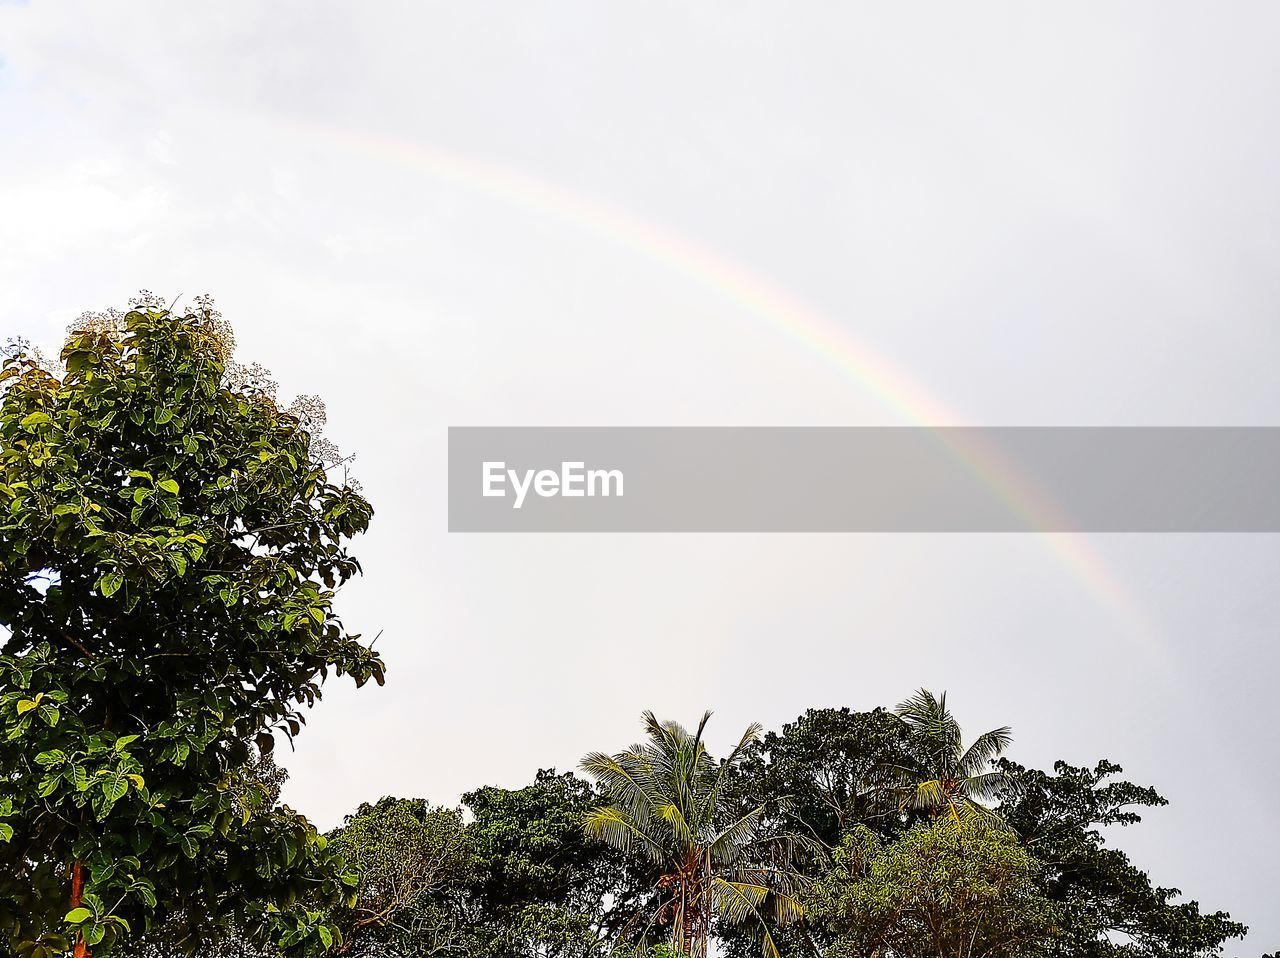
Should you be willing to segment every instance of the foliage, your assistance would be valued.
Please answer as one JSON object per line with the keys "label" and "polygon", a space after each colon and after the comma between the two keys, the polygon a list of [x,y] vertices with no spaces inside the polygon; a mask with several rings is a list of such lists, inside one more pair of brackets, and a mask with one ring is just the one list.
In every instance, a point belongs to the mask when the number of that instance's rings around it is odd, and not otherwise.
{"label": "foliage", "polygon": [[1055,933],[1055,912],[1033,879],[1039,865],[1010,833],[990,826],[978,818],[964,823],[945,815],[928,824],[919,824],[893,843],[885,844],[865,826],[853,829],[836,852],[831,869],[809,888],[805,904],[835,935],[825,954],[831,958],[921,958],[943,955],[953,958],[1021,958],[1044,953]]}
{"label": "foliage", "polygon": [[595,777],[613,803],[589,812],[584,822],[588,834],[604,840],[624,853],[638,855],[657,869],[659,902],[649,924],[671,924],[671,947],[697,958],[705,958],[713,919],[736,925],[752,920],[760,928],[765,958],[777,958],[778,949],[764,915],[783,925],[799,918],[803,912],[796,894],[798,876],[790,870],[786,842],[768,841],[762,833],[768,808],[762,804],[744,811],[727,803],[725,781],[758,736],[760,728],[752,724],[726,759],[718,763],[707,753],[702,735],[711,713],[706,713],[693,734],[675,722],[660,723],[650,711],[642,716],[649,740],[617,755],[594,752],[585,757],[582,768]]}
{"label": "foliage", "polygon": [[[556,914],[556,921],[546,920],[545,927],[575,925],[577,939],[597,941],[613,937],[638,906],[642,880],[625,857],[605,843],[588,836],[582,828],[583,816],[602,799],[590,783],[568,772],[557,776],[554,770],[540,770],[533,784],[520,789],[480,788],[462,797],[474,817],[469,829],[484,865],[473,887],[475,910],[485,923],[504,927],[494,938],[506,939],[509,954],[523,954],[512,942],[515,928],[540,928],[529,916]],[[525,942],[526,950],[533,948],[533,939]],[[544,952],[551,947],[542,940]]]}
{"label": "foliage", "polygon": [[1113,779],[1117,765],[1032,771],[999,758],[1011,740],[1007,727],[982,734],[968,748],[944,698],[922,690],[892,712],[815,709],[764,739],[752,725],[723,762],[707,754],[703,719],[694,733],[645,713],[646,741],[618,754],[592,753],[582,763],[597,784],[545,770],[525,789],[480,788],[463,797],[470,814],[394,797],[361,807],[329,838],[278,800],[283,775],[270,758],[277,735],[295,737],[330,674],[382,682],[383,664],[333,613],[335,591],[360,569],[346,542],[366,529],[372,510],[354,485],[329,476],[341,458],[315,434],[324,410],[311,398],[282,410],[264,369],[231,364],[229,330],[207,303],[179,316],[150,300],[137,310],[86,318],[73,327],[56,368],[19,344],[0,363],[0,620],[8,635],[0,654],[0,953],[29,958],[122,954],[162,958],[270,958],[326,952],[383,958],[705,958],[713,930],[737,956],[751,927],[767,956],[818,951],[833,957],[1193,958],[1215,954],[1244,927],[1154,884],[1099,830],[1140,821],[1136,809],[1165,803],[1155,791]]}
{"label": "foliage", "polygon": [[477,864],[474,842],[458,811],[431,806],[422,800],[406,800],[387,797],[372,805],[364,803],[331,837],[331,847],[343,856],[360,878],[356,903],[345,916],[345,952],[354,955],[424,955],[445,941],[462,938],[458,923],[451,919],[457,891],[467,885]]}
{"label": "foliage", "polygon": [[1004,727],[985,732],[966,748],[959,724],[947,707],[945,692],[939,697],[922,688],[898,707],[897,713],[911,730],[912,746],[908,761],[898,768],[902,807],[924,811],[933,816],[947,814],[956,822],[984,819],[989,824],[998,824],[984,802],[993,800],[1010,787],[1010,781],[1003,771],[991,766],[1012,741],[1010,728]]}
{"label": "foliage", "polygon": [[[217,934],[192,936],[182,916],[174,916],[170,921],[159,924],[136,942],[129,945],[128,952],[138,958],[188,958],[194,946],[198,944],[201,958],[274,958],[279,954],[272,941],[251,934],[235,924],[216,930]],[[261,790],[263,807],[274,808],[278,806],[281,789],[288,777],[287,772],[276,764],[271,754],[255,752],[242,770],[246,780],[254,782],[254,788]]]}
{"label": "foliage", "polygon": [[839,844],[845,832],[857,824],[892,833],[900,830],[901,817],[891,788],[897,782],[892,771],[909,763],[909,728],[899,717],[882,709],[865,712],[842,709],[811,709],[778,732],[770,732],[748,750],[734,783],[770,806],[770,815],[785,827],[798,828],[829,848]]}
{"label": "foliage", "polygon": [[630,896],[618,882],[628,874],[626,863],[616,851],[584,835],[581,818],[600,799],[590,784],[575,776],[544,769],[532,784],[522,789],[480,788],[463,797],[472,814],[468,823],[459,811],[429,806],[423,801],[386,798],[374,805],[364,805],[331,835],[331,847],[345,856],[361,878],[356,904],[339,920],[346,933],[342,952],[353,955],[416,956],[440,953],[478,958],[607,958],[620,909],[629,908]]}
{"label": "foliage", "polygon": [[270,753],[274,732],[295,736],[330,673],[381,682],[383,665],[333,614],[334,590],[360,570],[345,541],[366,529],[372,508],[351,486],[331,481],[303,422],[253,386],[228,383],[228,347],[220,320],[207,305],[181,316],[154,305],[73,327],[61,355],[66,373],[51,372],[20,344],[9,351],[0,370],[0,622],[10,635],[0,654],[0,761],[8,791],[0,803],[0,929],[23,958],[47,958],[69,947],[105,956],[123,939],[163,924],[203,936],[234,920],[254,940],[270,932],[287,951],[321,951],[335,940],[321,909],[349,892],[339,860],[304,817],[275,805],[271,791],[249,765],[256,751]]}
{"label": "foliage", "polygon": [[[1060,765],[1056,775],[1028,771],[1003,760],[1006,801],[997,808],[1019,836],[991,827],[982,816],[920,815],[914,828],[897,812],[892,790],[857,788],[858,781],[886,782],[884,765],[898,769],[918,755],[916,741],[890,713],[825,710],[808,713],[779,733],[742,748],[738,761],[703,766],[721,781],[718,816],[725,823],[766,804],[756,835],[738,867],[774,866],[770,853],[786,846],[789,828],[836,816],[830,797],[848,796],[846,818],[848,834],[829,857],[814,843],[784,861],[793,886],[817,878],[803,922],[764,922],[782,954],[869,955],[877,945],[865,936],[879,928],[882,958],[900,949],[946,947],[963,932],[977,954],[1047,955],[1051,958],[1185,958],[1219,951],[1222,940],[1243,930],[1223,914],[1201,915],[1195,905],[1173,903],[1119,852],[1103,846],[1097,828],[1137,822],[1134,807],[1164,803],[1152,790],[1108,780],[1118,769],[1105,762],[1092,772]],[[356,834],[334,833],[331,843],[357,864],[417,848],[446,847],[438,836],[453,835],[465,848],[440,882],[439,856],[425,855],[413,872],[432,877],[431,891],[398,918],[404,934],[377,924],[353,930],[381,883],[371,871],[356,911],[338,923],[349,933],[342,949],[357,955],[450,955],[468,958],[648,958],[672,944],[656,944],[643,925],[657,918],[674,931],[672,865],[684,860],[674,853],[658,863],[638,836],[626,852],[592,840],[581,828],[582,815],[599,805],[600,792],[573,775],[546,770],[524,789],[480,788],[464,797],[471,814],[464,826],[456,812],[393,799],[360,809]],[[718,920],[713,927],[723,954],[744,956],[759,949],[759,935]],[[661,810],[676,803],[649,802],[648,828],[664,846],[679,847]],[[928,931],[934,938],[922,945],[921,916],[941,916],[939,901],[964,905]],[[678,748],[664,761],[650,758],[651,775],[681,767]],[[415,840],[413,831],[434,821],[441,827],[436,840]],[[414,809],[407,832],[394,823],[408,820],[377,808]],[[362,849],[377,842],[388,847],[370,859]],[[653,741],[622,754],[648,753]],[[823,754],[824,735],[834,746]]]}
{"label": "foliage", "polygon": [[137,958],[191,958],[192,954],[198,954],[199,958],[278,958],[279,952],[272,942],[252,939],[243,929],[235,927],[226,928],[216,939],[201,941],[194,952],[190,942],[184,940],[183,936],[171,934],[171,929],[162,927],[121,949],[121,953],[126,953]]}
{"label": "foliage", "polygon": [[488,958],[612,958],[611,950],[592,915],[553,905],[531,904],[502,921],[486,922],[471,954]]}
{"label": "foliage", "polygon": [[[879,708],[867,712],[831,708],[809,710],[777,732],[770,732],[747,748],[742,763],[730,774],[729,785],[733,802],[750,808],[763,803],[768,809],[763,833],[779,837],[798,832],[812,841],[797,848],[791,867],[808,878],[817,877],[828,865],[828,851],[839,845],[845,832],[862,824],[882,837],[893,838],[903,831],[908,817],[902,813],[894,788],[899,779],[897,770],[913,763],[910,729],[895,713]],[[816,954],[822,929],[811,919],[770,928],[783,954]],[[716,923],[721,953],[732,958],[747,958],[758,950],[749,929]]]}
{"label": "foliage", "polygon": [[1179,890],[1154,886],[1146,873],[1134,866],[1124,852],[1106,845],[1100,829],[1107,826],[1129,826],[1142,821],[1137,809],[1167,804],[1155,790],[1112,778],[1123,771],[1119,766],[1103,759],[1092,770],[1057,762],[1053,774],[1028,769],[1006,760],[1001,768],[1018,787],[1000,807],[1000,813],[1033,853],[1046,863],[1038,878],[1045,894],[1059,906],[1063,935],[1055,942],[1053,953],[1068,958],[1183,958],[1219,954],[1226,939],[1242,937],[1247,929],[1224,912],[1202,913],[1196,901],[1175,902]]}

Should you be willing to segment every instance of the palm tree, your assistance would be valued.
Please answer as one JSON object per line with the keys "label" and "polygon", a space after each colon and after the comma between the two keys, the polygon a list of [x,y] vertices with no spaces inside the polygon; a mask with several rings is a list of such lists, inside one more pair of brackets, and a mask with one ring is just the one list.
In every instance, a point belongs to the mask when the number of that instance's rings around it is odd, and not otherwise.
{"label": "palm tree", "polygon": [[993,800],[1015,784],[1006,773],[993,767],[993,762],[1012,742],[1011,729],[1004,727],[985,732],[965,749],[960,726],[947,708],[945,692],[939,697],[922,688],[899,706],[896,712],[912,732],[916,754],[911,765],[898,766],[902,807],[924,810],[932,816],[949,815],[958,823],[979,819],[998,825],[998,816],[983,802]]}
{"label": "palm tree", "polygon": [[753,921],[762,929],[764,958],[779,958],[778,949],[764,919],[768,914],[781,926],[803,915],[798,896],[799,877],[789,868],[789,844],[764,838],[765,805],[740,813],[728,808],[722,792],[727,774],[741,762],[745,748],[759,738],[761,726],[752,724],[726,759],[717,763],[706,751],[702,735],[711,713],[705,713],[693,735],[676,722],[661,722],[648,710],[642,717],[648,740],[616,755],[594,752],[584,759],[581,767],[601,784],[611,804],[593,810],[585,816],[585,831],[627,854],[638,853],[655,866],[659,875],[654,887],[659,902],[648,924],[671,924],[673,949],[692,958],[706,957],[712,920],[716,917],[733,925]]}

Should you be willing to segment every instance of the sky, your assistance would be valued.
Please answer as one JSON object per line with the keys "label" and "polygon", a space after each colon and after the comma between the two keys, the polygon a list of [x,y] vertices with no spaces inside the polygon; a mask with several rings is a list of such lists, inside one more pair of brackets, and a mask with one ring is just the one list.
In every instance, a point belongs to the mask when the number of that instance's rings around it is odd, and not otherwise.
{"label": "sky", "polygon": [[1157,786],[1172,802],[1116,838],[1153,877],[1253,926],[1229,954],[1255,956],[1280,946],[1273,891],[1280,851],[1280,754],[1273,726],[1280,541],[1270,535],[450,535],[446,530],[446,428],[452,425],[1279,425],[1280,195],[1280,6],[1263,2],[729,4],[220,2],[0,1],[0,332],[52,348],[80,311],[122,305],[141,288],[188,300],[209,291],[237,330],[239,360],[272,368],[284,394],[321,393],[329,406],[328,436],[348,453],[378,515],[357,550],[367,573],[339,596],[347,624],[377,641],[391,671],[384,690],[331,685],[287,764],[287,800],[328,828],[359,803],[388,793],[449,803],[479,784],[522,786],[542,767],[572,768],[589,749],[618,750],[638,738],[641,709],[690,722],[713,707],[713,743],[729,743],[749,720],[777,728],[809,707],[894,705],[920,686],[943,690],[969,733],[1009,723],[1022,763],[1118,761],[1132,780]]}

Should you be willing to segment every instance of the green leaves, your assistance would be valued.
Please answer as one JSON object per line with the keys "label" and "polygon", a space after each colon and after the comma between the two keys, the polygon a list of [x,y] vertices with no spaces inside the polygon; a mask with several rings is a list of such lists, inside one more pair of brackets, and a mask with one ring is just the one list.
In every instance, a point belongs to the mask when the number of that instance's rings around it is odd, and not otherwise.
{"label": "green leaves", "polygon": [[37,718],[45,725],[51,728],[58,725],[61,715],[58,705],[68,699],[65,693],[55,691],[48,693],[39,693],[32,698],[26,698],[11,694],[0,701],[9,700],[13,702],[16,714],[20,721],[11,727],[5,739],[11,741],[20,737],[29,727],[31,718]]}
{"label": "green leaves", "polygon": [[129,781],[120,769],[116,769],[109,772],[101,773],[103,776],[99,784],[104,798],[108,804],[113,804],[125,796],[129,789]]}
{"label": "green leaves", "polygon": [[1012,833],[977,822],[962,826],[946,816],[912,829],[895,842],[886,844],[862,826],[853,830],[833,856],[831,867],[807,893],[810,911],[836,935],[837,947],[855,953],[884,947],[896,954],[952,954],[972,952],[995,956],[1014,956],[1045,951],[1057,935],[1058,911],[1037,886],[1035,879],[1040,866]]}
{"label": "green leaves", "polygon": [[993,798],[1013,784],[1002,772],[992,769],[992,763],[1012,741],[1011,729],[1004,727],[984,733],[966,750],[963,746],[960,726],[948,708],[945,693],[937,696],[925,689],[920,689],[896,709],[912,736],[915,746],[912,750],[915,760],[899,769],[898,791],[903,808],[944,811],[955,821],[984,817],[991,824],[998,824],[995,814],[982,802]]}
{"label": "green leaves", "polygon": [[84,904],[71,909],[63,918],[64,923],[70,927],[74,937],[83,939],[88,946],[96,948],[105,941],[110,945],[123,935],[129,934],[132,929],[130,923],[123,915],[111,913],[105,908],[99,895],[91,891],[84,894]]}
{"label": "green leaves", "polygon": [[[0,954],[38,948],[60,957],[56,936],[66,936],[67,865],[82,859],[91,871],[83,904],[95,914],[78,925],[100,958],[158,911],[169,915],[208,907],[215,923],[228,906],[222,899],[199,901],[200,890],[234,881],[242,904],[275,905],[292,919],[305,896],[312,907],[348,896],[339,868],[303,819],[261,801],[247,771],[261,741],[300,732],[304,710],[319,699],[323,677],[345,673],[361,683],[383,671],[380,659],[344,629],[332,608],[333,590],[360,570],[347,542],[366,527],[372,509],[356,492],[333,483],[311,455],[310,437],[257,386],[236,384],[226,376],[226,330],[206,308],[178,315],[150,305],[70,333],[62,355],[68,372],[60,380],[19,347],[0,356],[0,628],[11,637],[0,654],[0,773],[12,800],[8,815],[0,811],[0,937]],[[318,952],[328,945],[318,922],[304,922],[298,947]],[[5,925],[8,901],[25,902],[17,926]]]}
{"label": "green leaves", "polygon": [[749,725],[725,760],[716,762],[707,751],[702,735],[711,713],[705,713],[693,733],[675,721],[660,722],[651,711],[642,716],[649,741],[614,756],[598,751],[586,755],[581,767],[596,779],[611,804],[593,809],[582,817],[585,833],[625,853],[647,861],[659,877],[655,889],[669,902],[675,924],[699,929],[686,941],[676,942],[700,954],[706,951],[710,912],[730,926],[751,922],[763,934],[766,955],[778,953],[759,907],[766,898],[774,903],[774,920],[782,925],[799,919],[804,912],[793,891],[799,877],[791,870],[790,849],[783,845],[771,861],[756,844],[766,807],[760,806],[744,814],[725,799],[724,779],[742,764],[748,748],[756,743],[762,730],[755,724]]}

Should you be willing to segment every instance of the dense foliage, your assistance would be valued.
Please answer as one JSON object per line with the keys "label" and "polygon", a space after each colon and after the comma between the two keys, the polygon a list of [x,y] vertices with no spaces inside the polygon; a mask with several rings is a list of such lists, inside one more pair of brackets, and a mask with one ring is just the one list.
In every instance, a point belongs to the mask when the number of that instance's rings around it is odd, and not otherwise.
{"label": "dense foliage", "polygon": [[[911,829],[946,818],[976,827],[999,828],[1012,833],[1038,865],[1032,871],[1039,893],[1054,907],[1055,931],[1043,948],[1060,958],[1192,958],[1220,953],[1225,942],[1244,935],[1244,927],[1222,912],[1203,913],[1196,902],[1179,900],[1177,890],[1160,888],[1120,849],[1107,845],[1102,828],[1137,823],[1136,807],[1164,804],[1154,790],[1114,779],[1121,769],[1104,759],[1091,771],[1059,763],[1054,773],[1030,770],[997,755],[1011,744],[1007,729],[976,738],[968,748],[943,697],[918,693],[896,710],[813,709],[753,746],[733,784],[745,803],[768,802],[774,834],[799,830],[819,838],[825,851],[804,861],[803,873],[812,879],[829,873],[833,851],[853,832],[863,828],[889,849]],[[783,954],[816,955],[834,946],[841,933],[827,913],[810,911],[801,925],[781,932]],[[726,949],[737,958],[757,953],[757,945],[732,929],[721,928]],[[918,802],[919,784],[976,805],[968,813],[947,803]],[[964,760],[976,747],[988,749],[989,766]],[[936,721],[918,721],[931,712]]]}
{"label": "dense foliage", "polygon": [[948,956],[955,958],[1009,958],[1044,955],[1057,935],[1057,914],[1035,879],[1040,866],[1013,834],[980,821],[963,823],[944,815],[933,822],[915,826],[894,842],[885,843],[864,825],[851,830],[833,854],[831,866],[811,885],[806,900],[812,921],[824,922],[833,940],[824,953],[832,958],[872,958],[879,955]]}
{"label": "dense foliage", "polygon": [[153,303],[124,314],[89,317],[70,331],[58,370],[19,344],[7,352],[0,373],[0,623],[9,635],[0,654],[0,770],[7,788],[0,800],[0,927],[10,948],[27,958],[46,958],[69,950],[107,955],[120,941],[162,925],[179,936],[203,937],[232,921],[293,951],[322,951],[336,939],[323,909],[341,902],[354,882],[306,818],[276,804],[254,761],[273,747],[273,734],[296,735],[327,674],[382,680],[382,663],[334,616],[334,590],[360,569],[345,542],[366,528],[372,509],[350,485],[331,481],[304,419],[283,410],[254,381],[235,382],[225,329],[208,306],[179,316]]}
{"label": "dense foliage", "polygon": [[[483,865],[474,888],[476,909],[481,922],[493,928],[492,939],[508,945],[508,954],[534,953],[534,940],[547,934],[539,929],[559,926],[561,939],[572,938],[582,954],[595,954],[617,938],[648,897],[645,866],[589,837],[583,827],[584,816],[603,801],[603,795],[589,783],[571,773],[556,774],[553,770],[542,770],[531,785],[520,789],[480,788],[462,798],[472,816],[471,830]],[[560,954],[573,953],[567,944],[547,951]],[[513,929],[519,941],[511,942]]]}
{"label": "dense foliage", "polygon": [[329,675],[382,682],[383,664],[333,613],[334,592],[360,569],[346,543],[366,528],[372,511],[354,485],[331,477],[341,462],[315,432],[324,416],[313,400],[282,409],[262,371],[230,363],[230,332],[206,301],[180,315],[149,299],[136,309],[81,319],[54,363],[18,343],[4,354],[0,383],[0,707],[0,957],[125,956],[132,958],[273,958],[329,954],[368,958],[705,958],[716,939],[718,954],[843,958],[1185,958],[1216,956],[1244,927],[1152,882],[1101,830],[1138,823],[1138,809],[1165,803],[1154,790],[1120,780],[1112,762],[1034,771],[1005,758],[1013,737],[1006,727],[966,739],[944,696],[920,690],[894,710],[812,709],[774,733],[751,726],[725,758],[710,755],[702,733],[645,713],[641,744],[584,758],[586,778],[545,770],[524,788],[478,787],[456,809],[395,796],[362,805],[327,837],[278,800],[283,774],[271,758],[276,736],[296,736]]}
{"label": "dense foliage", "polygon": [[468,812],[431,806],[422,801],[386,798],[372,805],[362,805],[332,836],[331,844],[362,877],[355,905],[338,915],[346,936],[341,952],[359,956],[419,956],[453,954],[499,958],[515,955],[591,958],[608,954],[616,934],[630,916],[635,897],[627,861],[604,845],[589,839],[582,826],[583,816],[601,800],[589,783],[572,775],[543,770],[532,785],[519,789],[482,788],[463,797]]}
{"label": "dense foliage", "polygon": [[734,772],[761,729],[751,725],[725,760],[716,762],[707,751],[702,735],[711,713],[706,713],[693,734],[676,722],[661,722],[648,711],[643,718],[648,741],[615,755],[598,752],[587,755],[582,765],[602,786],[610,802],[587,813],[585,831],[624,853],[649,862],[656,871],[656,906],[644,926],[671,925],[671,947],[694,958],[706,957],[713,922],[757,925],[765,958],[778,958],[771,925],[787,926],[803,914],[797,897],[799,877],[790,866],[791,837],[765,835],[767,805],[736,809],[728,799],[727,777]]}
{"label": "dense foliage", "polygon": [[[1053,774],[1031,770],[998,758],[986,770],[944,760],[969,754],[952,715],[921,729],[892,711],[812,710],[773,734],[749,734],[731,756],[718,762],[707,757],[698,733],[645,716],[646,741],[618,754],[594,753],[583,764],[602,784],[544,771],[525,789],[482,788],[466,796],[468,809],[448,827],[468,833],[470,858],[451,884],[417,901],[434,919],[390,948],[384,930],[349,931],[353,946],[366,934],[381,944],[365,953],[390,958],[435,953],[480,958],[616,958],[697,953],[703,928],[719,939],[720,953],[745,958],[773,948],[785,956],[928,958],[938,955],[995,958],[1196,958],[1221,953],[1224,942],[1244,934],[1244,927],[1152,884],[1121,850],[1107,846],[1099,829],[1138,822],[1133,808],[1163,803],[1153,790],[1113,779],[1120,769],[1104,760],[1092,772],[1060,764]],[[759,907],[746,923],[697,912],[717,902],[706,890],[720,881],[749,884],[754,869]],[[1000,790],[987,812],[961,810],[960,776],[935,775],[941,761],[983,775]],[[938,782],[957,803],[919,803],[904,770],[921,782]],[[345,826],[393,850],[406,846],[394,829],[369,833],[358,815]],[[795,896],[780,915],[767,906],[779,875]],[[736,850],[724,856],[710,853],[718,836],[733,836]],[[441,915],[448,915],[449,937],[440,937]],[[937,729],[952,746],[939,751]]]}
{"label": "dense foliage", "polygon": [[1196,901],[1177,901],[1179,890],[1159,887],[1119,849],[1107,846],[1100,829],[1107,826],[1131,826],[1141,821],[1138,809],[1167,804],[1155,790],[1113,778],[1123,770],[1105,759],[1089,769],[1057,762],[1053,773],[1029,770],[1006,760],[1001,767],[1020,787],[1001,806],[1001,813],[1032,854],[1044,862],[1040,879],[1045,895],[1059,907],[1061,932],[1052,951],[1063,958],[1170,958],[1215,953],[1226,939],[1242,936],[1246,929],[1224,912],[1202,913]]}
{"label": "dense foliage", "polygon": [[342,951],[355,955],[431,955],[463,937],[457,898],[468,885],[478,863],[474,843],[458,811],[434,807],[423,801],[385,798],[373,805],[362,805],[330,843],[361,876],[357,900],[346,916],[346,937]]}
{"label": "dense foliage", "polygon": [[988,804],[1012,785],[1006,771],[992,764],[1012,742],[1011,729],[1003,727],[982,733],[968,746],[964,746],[961,728],[947,706],[945,693],[938,697],[923,688],[899,706],[897,714],[907,728],[912,745],[896,768],[899,779],[898,790],[901,807],[926,812],[932,817],[946,815],[956,823],[982,820],[990,824],[997,819]]}

